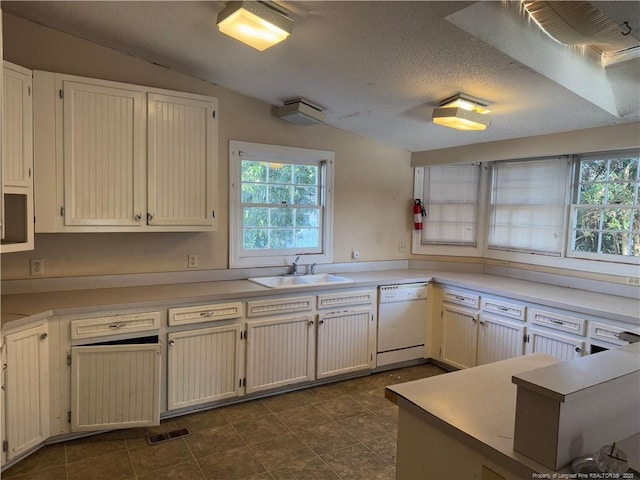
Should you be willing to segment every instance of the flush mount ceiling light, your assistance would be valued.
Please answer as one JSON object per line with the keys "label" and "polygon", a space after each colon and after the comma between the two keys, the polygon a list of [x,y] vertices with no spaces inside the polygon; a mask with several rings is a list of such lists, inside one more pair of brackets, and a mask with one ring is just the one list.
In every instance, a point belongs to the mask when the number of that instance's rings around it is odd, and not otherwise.
{"label": "flush mount ceiling light", "polygon": [[439,108],[434,109],[432,116],[433,123],[440,125],[460,130],[484,130],[490,125],[491,121],[490,110],[487,110],[488,102],[463,94],[458,94],[442,101]]}
{"label": "flush mount ceiling light", "polygon": [[264,50],[284,40],[290,36],[293,25],[293,20],[287,16],[285,12],[281,10],[271,3],[256,1],[231,1],[218,13],[217,24],[220,31],[260,51]]}

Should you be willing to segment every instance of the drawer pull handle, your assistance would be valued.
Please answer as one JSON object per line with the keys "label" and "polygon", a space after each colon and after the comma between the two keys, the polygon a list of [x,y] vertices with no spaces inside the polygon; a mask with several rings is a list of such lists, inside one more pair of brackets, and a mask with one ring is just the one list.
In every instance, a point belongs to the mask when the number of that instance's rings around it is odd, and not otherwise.
{"label": "drawer pull handle", "polygon": [[114,329],[119,329],[125,326],[125,323],[120,322],[118,323],[114,323],[109,325],[109,329],[116,330]]}
{"label": "drawer pull handle", "polygon": [[201,311],[200,316],[203,317],[210,317],[214,316],[214,311],[212,310],[208,310],[210,311],[202,312]]}
{"label": "drawer pull handle", "polygon": [[498,306],[498,309],[501,311],[505,311],[505,312],[509,310],[507,307],[502,306]]}
{"label": "drawer pull handle", "polygon": [[466,299],[465,297],[459,296],[456,295],[455,298],[456,299],[460,301],[465,301]]}
{"label": "drawer pull handle", "polygon": [[564,322],[559,320],[554,319],[550,319],[551,322],[558,325],[564,325]]}

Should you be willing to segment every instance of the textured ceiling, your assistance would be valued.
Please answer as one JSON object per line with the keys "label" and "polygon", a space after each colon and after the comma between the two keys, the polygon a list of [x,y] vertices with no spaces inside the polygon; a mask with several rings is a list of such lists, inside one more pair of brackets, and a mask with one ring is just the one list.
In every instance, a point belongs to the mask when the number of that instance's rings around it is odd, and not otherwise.
{"label": "textured ceiling", "polygon": [[[473,6],[473,2],[422,1],[330,2],[278,2],[290,10],[296,23],[290,39],[261,53],[217,32],[214,21],[224,2],[111,2],[53,1],[49,2],[1,2],[3,10],[114,49],[146,59],[278,106],[287,98],[304,97],[326,108],[326,124],[411,151],[419,151],[636,121],[640,118],[640,59],[635,59],[601,74],[609,79],[618,112],[611,113],[594,103],[588,89],[600,88],[598,83],[581,85],[564,63],[550,58],[548,49],[565,49],[539,33],[536,38],[546,53],[542,57],[534,41],[521,55],[501,46],[506,40],[493,41],[490,31],[501,28],[501,16],[524,29],[536,28],[522,17],[513,5],[495,2],[488,33],[469,33],[446,18]],[[462,132],[431,124],[430,116],[440,100],[460,91],[490,101],[493,114],[492,124],[486,132]],[[640,3],[635,2],[598,2],[618,18],[628,18],[636,33]],[[583,57],[578,51],[569,51],[572,56]],[[592,62],[586,56],[575,61]],[[527,62],[528,55],[536,58],[536,62]]]}

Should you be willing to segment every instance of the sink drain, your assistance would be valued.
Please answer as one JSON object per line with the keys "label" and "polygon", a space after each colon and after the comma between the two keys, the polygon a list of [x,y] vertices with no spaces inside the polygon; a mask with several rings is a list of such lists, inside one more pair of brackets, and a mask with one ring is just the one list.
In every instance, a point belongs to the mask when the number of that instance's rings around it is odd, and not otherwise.
{"label": "sink drain", "polygon": [[178,438],[191,435],[191,432],[186,427],[181,429],[165,432],[158,434],[153,434],[146,437],[148,445],[155,445],[161,443]]}

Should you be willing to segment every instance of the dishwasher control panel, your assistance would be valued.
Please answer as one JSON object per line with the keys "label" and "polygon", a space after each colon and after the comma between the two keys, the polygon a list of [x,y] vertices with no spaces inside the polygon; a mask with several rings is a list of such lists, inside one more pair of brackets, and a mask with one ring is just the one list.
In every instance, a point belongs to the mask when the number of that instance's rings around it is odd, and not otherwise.
{"label": "dishwasher control panel", "polygon": [[386,303],[401,302],[417,300],[426,300],[427,296],[427,288],[426,284],[401,284],[397,285],[379,286],[379,303]]}

